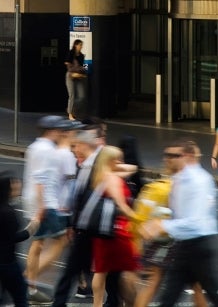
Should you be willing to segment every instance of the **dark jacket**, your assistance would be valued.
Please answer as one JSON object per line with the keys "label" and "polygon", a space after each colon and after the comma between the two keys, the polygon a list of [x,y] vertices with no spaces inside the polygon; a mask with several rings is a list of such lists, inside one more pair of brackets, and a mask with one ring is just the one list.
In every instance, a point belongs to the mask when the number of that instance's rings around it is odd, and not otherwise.
{"label": "dark jacket", "polygon": [[0,175],[0,264],[7,264],[15,261],[15,246],[16,242],[22,241],[28,238],[29,234],[27,230],[19,231],[18,233],[19,225],[14,208],[9,204],[10,200],[10,190],[11,192],[10,183],[12,178],[11,174],[3,171]]}

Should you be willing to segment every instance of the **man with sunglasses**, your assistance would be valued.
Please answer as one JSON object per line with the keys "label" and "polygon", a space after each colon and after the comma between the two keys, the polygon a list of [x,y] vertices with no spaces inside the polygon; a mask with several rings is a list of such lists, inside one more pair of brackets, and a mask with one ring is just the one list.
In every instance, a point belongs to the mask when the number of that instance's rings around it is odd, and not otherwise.
{"label": "man with sunglasses", "polygon": [[202,168],[199,162],[200,154],[200,150],[196,143],[189,141],[180,141],[167,147],[164,152],[164,161],[167,167],[173,174],[173,184],[170,196],[170,206],[173,212],[173,220],[155,220],[144,224],[140,231],[143,236],[146,240],[150,240],[161,234],[166,233],[175,239],[175,258],[167,273],[166,280],[166,285],[160,299],[160,307],[169,307],[174,305],[186,284],[192,284],[198,281],[206,291],[210,300],[218,307],[218,242],[216,212],[216,190],[213,178],[207,171]]}

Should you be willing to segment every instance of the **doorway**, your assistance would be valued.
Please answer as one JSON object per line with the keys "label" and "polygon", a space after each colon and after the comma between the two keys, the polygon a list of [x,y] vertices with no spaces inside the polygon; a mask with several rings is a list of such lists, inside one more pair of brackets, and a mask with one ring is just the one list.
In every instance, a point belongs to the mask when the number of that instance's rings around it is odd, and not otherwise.
{"label": "doorway", "polygon": [[173,19],[172,30],[172,86],[173,110],[174,120],[187,119],[210,119],[210,79],[218,77],[218,21],[214,20],[203,20]]}

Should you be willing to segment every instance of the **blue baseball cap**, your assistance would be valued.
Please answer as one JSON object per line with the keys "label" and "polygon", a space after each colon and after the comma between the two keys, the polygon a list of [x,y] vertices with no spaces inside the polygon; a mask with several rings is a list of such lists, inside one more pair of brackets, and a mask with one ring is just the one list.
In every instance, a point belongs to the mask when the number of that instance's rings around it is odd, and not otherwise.
{"label": "blue baseball cap", "polygon": [[77,130],[81,130],[87,126],[80,121],[76,120],[74,120],[65,119],[61,121],[59,127],[61,130],[66,131]]}
{"label": "blue baseball cap", "polygon": [[47,115],[49,116],[45,116],[39,119],[37,126],[38,128],[47,129],[60,129],[60,126],[61,122],[64,118],[62,116],[52,115]]}

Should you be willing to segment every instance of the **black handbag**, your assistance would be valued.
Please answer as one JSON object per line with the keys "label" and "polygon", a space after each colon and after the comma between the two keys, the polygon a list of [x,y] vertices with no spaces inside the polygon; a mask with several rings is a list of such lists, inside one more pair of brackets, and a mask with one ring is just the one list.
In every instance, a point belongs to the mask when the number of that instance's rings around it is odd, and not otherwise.
{"label": "black handbag", "polygon": [[110,198],[102,196],[104,189],[101,183],[91,194],[87,201],[80,212],[77,212],[76,216],[76,220],[74,220],[74,229],[85,232],[94,237],[112,238],[114,235],[114,224],[117,212],[117,207],[113,200]]}

